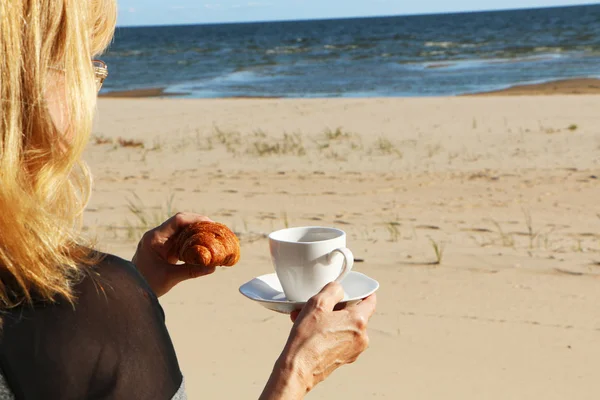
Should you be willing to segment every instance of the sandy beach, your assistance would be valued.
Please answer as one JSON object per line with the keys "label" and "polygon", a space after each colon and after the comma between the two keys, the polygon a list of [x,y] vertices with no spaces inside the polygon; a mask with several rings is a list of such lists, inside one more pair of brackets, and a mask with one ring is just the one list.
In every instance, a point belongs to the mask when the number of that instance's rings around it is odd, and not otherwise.
{"label": "sandy beach", "polygon": [[281,99],[194,100],[170,98],[100,99],[94,135],[85,156],[95,177],[94,193],[84,218],[87,233],[98,237],[102,249],[130,259],[143,232],[176,211],[195,211],[227,224],[242,238],[242,259],[235,268],[219,270],[212,276],[184,283],[161,299],[186,380],[191,399],[257,399],[292,326],[288,317],[268,311],[238,294],[238,286],[258,275],[272,272],[265,235],[284,226],[323,225],[345,229],[356,257],[365,260],[354,267],[380,281],[378,310],[370,325],[371,347],[356,364],[342,368],[306,398],[313,399],[554,399],[597,399],[599,391],[600,343],[600,96],[558,94],[551,96],[496,96],[448,98],[287,100]]}

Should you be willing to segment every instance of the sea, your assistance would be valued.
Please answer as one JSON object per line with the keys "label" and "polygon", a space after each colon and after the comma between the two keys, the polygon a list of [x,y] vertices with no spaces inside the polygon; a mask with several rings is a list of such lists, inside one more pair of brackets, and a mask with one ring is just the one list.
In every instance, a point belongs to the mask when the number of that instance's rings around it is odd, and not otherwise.
{"label": "sea", "polygon": [[260,97],[305,98],[450,96],[496,90],[517,85],[580,77],[600,77],[600,5],[509,11],[282,22],[118,28],[113,43],[103,59],[109,66],[110,75],[102,92],[162,87],[180,97],[204,98]]}

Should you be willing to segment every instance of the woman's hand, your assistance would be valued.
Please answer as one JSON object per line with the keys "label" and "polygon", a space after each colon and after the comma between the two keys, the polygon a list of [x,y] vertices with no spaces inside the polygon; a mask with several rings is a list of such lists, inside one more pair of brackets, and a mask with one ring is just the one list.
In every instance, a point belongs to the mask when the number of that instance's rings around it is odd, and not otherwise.
{"label": "woman's hand", "polygon": [[164,295],[176,285],[185,280],[195,278],[213,273],[216,268],[206,268],[201,266],[182,264],[177,264],[179,260],[176,252],[174,239],[179,232],[192,223],[203,221],[212,221],[207,217],[190,213],[178,213],[156,228],[145,233],[140,241],[136,252],[132,260],[153,290],[157,297]]}
{"label": "woman's hand", "polygon": [[340,366],[354,362],[368,347],[367,325],[376,308],[376,296],[372,295],[359,303],[340,310],[334,310],[337,304],[342,301],[344,294],[342,287],[337,283],[330,283],[318,294],[309,300],[301,312],[292,313],[292,318],[295,322],[286,346],[276,364],[273,373],[260,400],[277,399],[301,399],[309,391],[325,379]]}

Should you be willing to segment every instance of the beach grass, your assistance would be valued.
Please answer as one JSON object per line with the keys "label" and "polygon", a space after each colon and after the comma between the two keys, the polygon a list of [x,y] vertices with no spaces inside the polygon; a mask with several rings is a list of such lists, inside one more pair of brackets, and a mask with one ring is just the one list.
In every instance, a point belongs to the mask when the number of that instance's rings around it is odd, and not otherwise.
{"label": "beach grass", "polygon": [[133,222],[126,220],[125,224],[128,240],[138,240],[145,232],[158,226],[174,215],[174,194],[170,194],[164,205],[154,210],[148,207],[136,193],[132,193],[132,198],[127,199],[127,208],[130,214],[133,218]]}
{"label": "beach grass", "polygon": [[435,261],[431,264],[436,265],[441,265],[443,260],[445,248],[445,244],[443,242],[439,242],[430,237],[429,236],[429,240],[433,251],[435,256]]}
{"label": "beach grass", "polygon": [[395,222],[389,222],[385,224],[385,225],[389,235],[389,241],[392,242],[398,242],[401,236],[401,233],[399,228],[400,224],[401,223]]}
{"label": "beach grass", "polygon": [[504,231],[501,226],[497,221],[493,220],[491,220],[492,224],[496,227],[496,231],[499,237],[501,245],[504,247],[509,247],[514,248],[515,246],[515,240],[513,235],[505,232]]}
{"label": "beach grass", "polygon": [[374,146],[374,150],[380,154],[385,155],[394,155],[400,158],[403,158],[403,153],[399,150],[395,144],[391,142],[388,138],[384,137],[379,137],[376,142]]}

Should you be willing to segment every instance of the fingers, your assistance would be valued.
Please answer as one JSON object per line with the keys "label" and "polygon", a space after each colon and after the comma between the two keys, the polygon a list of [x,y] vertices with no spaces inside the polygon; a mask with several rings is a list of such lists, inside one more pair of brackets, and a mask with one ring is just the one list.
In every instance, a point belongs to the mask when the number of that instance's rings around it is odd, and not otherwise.
{"label": "fingers", "polygon": [[183,281],[196,278],[203,276],[209,275],[215,272],[216,268],[214,267],[207,267],[195,265],[185,264],[180,265],[173,265],[170,269],[169,273],[170,277],[173,281],[173,285],[177,284]]}
{"label": "fingers", "polygon": [[[300,310],[295,310],[290,313],[290,318],[293,323],[295,323],[302,311],[302,309],[298,309]],[[333,310],[334,311],[338,311],[342,310],[346,308],[346,304],[344,303],[339,303],[337,304],[336,304]]]}
{"label": "fingers", "polygon": [[352,311],[358,313],[359,316],[364,317],[367,321],[371,318],[375,311],[376,307],[377,300],[376,298],[376,294],[372,294],[372,295],[368,297],[361,302],[353,306],[352,307]]}
{"label": "fingers", "polygon": [[339,283],[335,282],[331,282],[322,289],[321,292],[311,298],[308,302],[306,308],[310,310],[314,310],[327,311],[331,312],[337,304],[343,300],[344,296],[344,291],[342,287]]}
{"label": "fingers", "polygon": [[176,264],[179,260],[179,255],[177,254],[173,245],[174,241],[170,239],[173,238],[183,229],[192,223],[204,221],[213,222],[210,218],[198,214],[190,213],[178,213],[170,218],[154,230],[154,236],[160,238],[159,242],[164,244],[162,251],[166,260],[171,264]]}
{"label": "fingers", "polygon": [[203,221],[212,222],[212,220],[208,217],[193,213],[180,212],[170,218],[158,227],[157,230],[159,230],[162,235],[169,237],[177,233],[185,227],[193,223]]}
{"label": "fingers", "polygon": [[299,315],[301,310],[295,310],[291,312],[290,317],[291,320],[294,324],[297,319]]}

